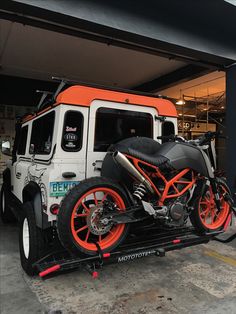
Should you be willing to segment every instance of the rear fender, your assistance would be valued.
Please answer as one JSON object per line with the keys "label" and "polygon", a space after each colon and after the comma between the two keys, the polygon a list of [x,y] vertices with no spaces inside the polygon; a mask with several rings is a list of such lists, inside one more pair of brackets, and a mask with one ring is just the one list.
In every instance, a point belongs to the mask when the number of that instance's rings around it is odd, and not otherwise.
{"label": "rear fender", "polygon": [[111,155],[112,154],[106,154],[105,158],[102,165],[101,176],[104,177],[109,178],[113,180],[119,184],[122,187],[126,194],[128,200],[130,204],[131,205],[135,203],[131,190],[132,190],[133,180],[129,174],[119,164],[115,162]]}
{"label": "rear fender", "polygon": [[134,205],[136,202],[133,196],[133,195],[128,187],[128,186],[121,182],[118,182],[119,184],[124,190],[130,206]]}
{"label": "rear fender", "polygon": [[40,188],[36,182],[30,181],[24,188],[22,194],[23,203],[30,201],[32,205],[34,211],[36,224],[40,229],[45,229],[50,227],[51,226],[49,222],[48,223],[48,218],[47,214],[43,212],[41,193],[41,192]]}

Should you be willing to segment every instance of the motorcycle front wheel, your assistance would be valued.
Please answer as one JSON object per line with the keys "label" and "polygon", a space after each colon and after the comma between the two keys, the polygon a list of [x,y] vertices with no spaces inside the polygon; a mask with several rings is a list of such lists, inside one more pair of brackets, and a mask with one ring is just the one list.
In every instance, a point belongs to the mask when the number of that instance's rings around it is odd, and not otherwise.
{"label": "motorcycle front wheel", "polygon": [[113,250],[123,242],[128,232],[129,226],[126,224],[119,224],[115,225],[111,224],[105,225],[101,224],[100,219],[104,209],[104,204],[109,204],[110,207],[120,211],[125,211],[129,204],[124,191],[117,183],[109,179],[100,177],[95,177],[83,181],[68,192],[61,204],[57,218],[57,226],[59,238],[64,247],[69,251],[75,254],[95,255],[98,251],[95,243],[97,243],[103,252],[110,252]]}
{"label": "motorcycle front wheel", "polygon": [[190,215],[190,219],[193,226],[201,233],[213,231],[218,231],[223,229],[229,214],[230,214],[230,207],[228,203],[224,197],[225,192],[230,194],[230,191],[225,181],[221,178],[217,178],[217,188],[220,198],[220,211],[218,211],[216,205],[213,191],[210,185],[208,189],[204,195],[196,202],[193,210]]}

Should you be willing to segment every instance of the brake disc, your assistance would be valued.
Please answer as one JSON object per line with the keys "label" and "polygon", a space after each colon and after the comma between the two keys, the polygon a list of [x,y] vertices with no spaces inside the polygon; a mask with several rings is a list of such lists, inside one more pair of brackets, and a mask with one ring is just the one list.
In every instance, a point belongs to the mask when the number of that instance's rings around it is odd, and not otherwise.
{"label": "brake disc", "polygon": [[[102,205],[98,205],[93,207],[92,208],[91,206],[90,211],[87,217],[87,224],[92,234],[93,233],[95,235],[103,235],[105,234],[111,229],[112,225],[112,224],[108,222],[107,224],[102,223],[101,220],[103,211],[103,207]],[[103,220],[104,222],[104,219]]]}

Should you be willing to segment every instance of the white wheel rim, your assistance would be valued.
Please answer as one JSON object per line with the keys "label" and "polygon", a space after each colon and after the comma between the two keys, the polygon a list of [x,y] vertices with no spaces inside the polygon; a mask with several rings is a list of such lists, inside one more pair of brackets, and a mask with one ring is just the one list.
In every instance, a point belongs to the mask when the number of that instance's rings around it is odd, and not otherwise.
{"label": "white wheel rim", "polygon": [[25,218],[23,224],[23,230],[22,234],[23,242],[23,248],[25,257],[28,259],[29,253],[29,227],[27,218]]}
{"label": "white wheel rim", "polygon": [[3,191],[2,196],[2,211],[4,214],[5,210],[5,196]]}

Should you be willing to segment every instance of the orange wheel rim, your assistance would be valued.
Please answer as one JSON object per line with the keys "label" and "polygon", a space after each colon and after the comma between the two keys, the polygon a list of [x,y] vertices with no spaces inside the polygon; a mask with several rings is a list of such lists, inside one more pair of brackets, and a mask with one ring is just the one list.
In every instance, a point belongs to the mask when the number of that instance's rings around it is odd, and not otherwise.
{"label": "orange wheel rim", "polygon": [[228,216],[229,210],[229,204],[224,200],[223,193],[224,193],[227,192],[225,188],[221,186],[221,187],[223,191],[224,192],[220,194],[220,206],[221,210],[217,213],[216,203],[215,205],[214,195],[211,186],[204,197],[200,199],[199,206],[198,210],[201,221],[204,226],[209,229],[217,229],[223,226]]}
{"label": "orange wheel rim", "polygon": [[109,188],[95,188],[90,190],[81,197],[80,198],[75,205],[71,217],[71,228],[72,234],[76,242],[85,249],[92,251],[97,251],[97,248],[94,242],[98,243],[102,250],[104,250],[112,246],[121,236],[125,228],[125,224],[119,224],[115,226],[112,226],[110,230],[106,234],[102,235],[94,235],[91,231],[87,223],[87,218],[89,214],[92,207],[103,204],[103,202],[109,198],[112,202],[116,204],[119,209],[125,211],[125,204],[123,200],[118,193],[113,190]]}

